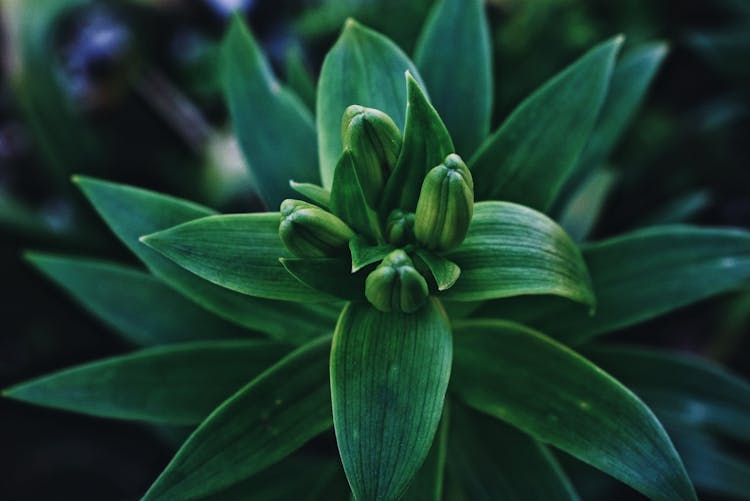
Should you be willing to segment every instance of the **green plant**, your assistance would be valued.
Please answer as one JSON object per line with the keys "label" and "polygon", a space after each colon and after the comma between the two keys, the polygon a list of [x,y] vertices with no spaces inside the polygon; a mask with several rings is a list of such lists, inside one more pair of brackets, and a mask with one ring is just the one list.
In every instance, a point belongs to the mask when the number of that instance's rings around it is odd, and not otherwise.
{"label": "green plant", "polygon": [[[581,247],[545,213],[562,214],[580,241],[585,239],[593,215],[574,211],[632,116],[665,53],[662,45],[640,47],[618,60],[621,36],[600,44],[531,95],[490,135],[491,69],[487,28],[481,1],[443,0],[436,5],[417,44],[414,64],[391,41],[350,20],[324,62],[318,84],[315,120],[294,94],[278,83],[249,32],[236,20],[225,41],[224,83],[237,135],[264,202],[280,212],[222,215],[192,203],[144,190],[83,177],[75,181],[112,230],[146,266],[148,272],[91,260],[30,252],[28,260],[142,350],[20,384],[4,392],[12,398],[97,415],[194,429],[144,499],[346,499],[350,489],[359,500],[422,499],[577,498],[577,493],[547,446],[562,450],[657,500],[695,499],[694,487],[664,425],[694,448],[726,457],[709,438],[712,433],[747,439],[750,395],[748,384],[706,362],[671,353],[597,343],[599,336],[745,284],[750,276],[750,233],[685,226],[654,227]],[[342,482],[337,455],[306,444],[332,427],[348,484]],[[700,415],[683,411],[697,402]]]}

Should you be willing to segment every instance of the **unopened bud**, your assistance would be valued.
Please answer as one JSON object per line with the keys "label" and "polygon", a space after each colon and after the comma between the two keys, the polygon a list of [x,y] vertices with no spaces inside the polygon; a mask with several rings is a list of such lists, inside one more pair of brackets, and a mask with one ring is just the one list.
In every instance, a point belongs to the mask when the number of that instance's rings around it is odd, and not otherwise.
{"label": "unopened bud", "polygon": [[428,249],[446,251],[454,248],[462,242],[466,235],[472,218],[474,201],[473,180],[469,169],[457,154],[449,154],[442,164],[429,171],[423,182],[417,206],[415,220],[415,235],[418,242]]}
{"label": "unopened bud", "polygon": [[310,203],[292,199],[287,199],[282,202],[280,210],[281,216],[279,231],[280,238],[289,251],[299,257],[326,257],[339,255],[347,252],[349,240],[354,236],[353,231],[340,219],[334,215]]}
{"label": "unopened bud", "polygon": [[393,120],[386,114],[376,109],[351,104],[345,111],[342,120],[342,141],[344,148],[348,148],[352,153],[357,174],[368,202],[373,208],[377,205],[381,193],[389,174],[394,167],[400,151],[402,140],[400,130]]}
{"label": "unopened bud", "polygon": [[412,313],[419,309],[425,301],[429,293],[428,285],[422,276],[415,268],[412,261],[403,250],[395,250],[388,255],[375,270],[368,275],[365,286],[365,295],[369,302],[377,309],[384,312],[394,312]]}
{"label": "unopened bud", "polygon": [[414,213],[402,211],[401,209],[396,209],[391,212],[386,221],[386,238],[389,243],[397,247],[403,246],[414,241],[414,227],[415,217]]}

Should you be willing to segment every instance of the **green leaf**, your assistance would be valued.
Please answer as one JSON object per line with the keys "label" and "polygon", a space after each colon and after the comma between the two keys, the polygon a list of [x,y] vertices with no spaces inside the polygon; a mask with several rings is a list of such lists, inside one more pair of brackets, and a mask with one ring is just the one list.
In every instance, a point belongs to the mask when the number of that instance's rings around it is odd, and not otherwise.
{"label": "green leaf", "polygon": [[556,219],[576,243],[585,240],[594,228],[604,207],[607,198],[619,177],[614,170],[604,167],[594,169],[589,175],[566,200]]}
{"label": "green leaf", "polygon": [[471,155],[489,132],[492,107],[493,86],[492,77],[492,61],[488,25],[482,0],[442,0],[434,5],[423,28],[415,50],[415,61],[431,94],[432,101],[444,120],[460,155]]}
{"label": "green leaf", "polygon": [[349,19],[336,43],[326,56],[320,74],[316,110],[320,166],[323,186],[329,189],[332,185],[335,167],[342,151],[341,122],[345,109],[352,104],[378,109],[389,115],[401,129],[404,125],[406,92],[403,82],[404,72],[408,70],[420,81],[417,70],[406,55],[388,38]]}
{"label": "green leaf", "polygon": [[17,385],[3,392],[5,396],[30,403],[103,417],[155,422],[173,425],[192,425],[201,422],[215,407],[289,351],[287,346],[276,342],[251,340],[188,343],[166,347],[152,348],[75,367]]}
{"label": "green leaf", "polygon": [[184,269],[138,241],[141,236],[215,213],[209,209],[183,200],[128,186],[77,176],[74,180],[107,224],[122,242],[143,261],[152,273],[171,287],[208,310],[228,320],[248,328],[268,333],[274,337],[296,343],[305,342],[315,336],[332,331],[338,313],[337,309],[326,306],[297,304],[250,297],[213,284]]}
{"label": "green leaf", "polygon": [[546,212],[552,204],[563,184],[572,172],[580,154],[586,145],[607,92],[615,57],[624,38],[620,36],[597,46],[545,84],[516,108],[497,131],[481,146],[469,163],[475,180],[476,200],[500,199],[519,203]]}
{"label": "green leaf", "polygon": [[364,192],[355,168],[353,156],[349,150],[345,150],[341,156],[335,170],[330,202],[331,211],[345,222],[356,232],[366,236],[375,241],[383,241],[377,213],[368,206]]}
{"label": "green leaf", "polygon": [[385,244],[373,246],[363,238],[358,236],[349,241],[349,245],[351,256],[352,265],[351,272],[354,273],[369,265],[380,261],[385,258],[388,254],[394,250],[393,246],[389,244]]}
{"label": "green leaf", "polygon": [[290,274],[303,283],[314,289],[345,300],[364,300],[365,274],[361,273],[356,275],[351,272],[349,260],[342,258],[282,258],[281,263]]}
{"label": "green leaf", "polygon": [[277,209],[283,199],[292,197],[293,193],[289,185],[290,178],[300,181],[319,182],[318,173],[315,168],[317,152],[315,125],[311,114],[295,94],[281,86],[275,77],[259,46],[242,20],[237,16],[233,21],[222,47],[222,64],[224,91],[236,135],[251,173],[258,187],[258,193],[270,209]]}
{"label": "green leaf", "polygon": [[414,478],[402,500],[403,501],[443,501],[443,487],[448,445],[448,437],[450,422],[449,402],[446,400],[438,429],[429,452],[422,466]]}
{"label": "green leaf", "polygon": [[188,300],[150,275],[133,268],[96,260],[41,253],[26,253],[25,257],[31,264],[68,293],[88,311],[132,343],[145,346],[196,340],[245,337],[252,333],[211,314]]}
{"label": "green leaf", "polygon": [[458,249],[447,254],[447,258],[456,263],[461,269],[461,275],[453,287],[443,293],[443,297],[450,300],[471,301],[531,294],[552,294],[593,306],[595,301],[586,266],[577,247],[557,224],[542,214],[523,206],[504,202],[482,202],[475,205],[473,218],[466,238]]}
{"label": "green leaf", "polygon": [[306,286],[287,273],[278,260],[283,257],[292,257],[281,241],[278,232],[280,213],[257,213],[252,214],[218,215],[194,220],[141,238],[142,242],[161,253],[189,271],[208,281],[237,292],[253,296],[280,300],[316,302],[330,300],[330,297]]}
{"label": "green leaf", "polygon": [[675,442],[691,478],[697,489],[706,492],[738,499],[747,499],[750,492],[750,464],[744,459],[727,452],[718,442],[707,435],[684,430],[670,431],[670,434],[674,436]]}
{"label": "green leaf", "polygon": [[460,267],[455,263],[439,255],[424,249],[418,249],[414,252],[422,260],[429,270],[437,285],[439,291],[443,291],[452,287],[459,278],[461,273]]}
{"label": "green leaf", "polygon": [[449,448],[450,454],[448,462],[449,475],[464,499],[474,501],[494,501],[500,499],[551,501],[573,501],[579,498],[568,478],[550,452],[542,445],[527,435],[505,424],[456,403],[452,405],[453,421],[449,436]]}
{"label": "green leaf", "polygon": [[307,108],[312,111],[315,107],[316,95],[316,85],[307,64],[305,55],[300,45],[295,43],[289,46],[284,55],[284,69],[286,80],[290,89],[296,93]]}
{"label": "green leaf", "polygon": [[309,183],[299,183],[294,181],[290,181],[290,185],[292,189],[312,202],[322,208],[329,209],[331,192],[317,185]]}
{"label": "green leaf", "polygon": [[470,406],[505,421],[544,443],[549,443],[624,482],[655,501],[695,500],[695,494],[678,455],[661,425],[648,408],[629,390],[590,362],[566,347],[538,333],[517,324],[490,320],[465,321],[455,327],[455,359],[452,389]]}
{"label": "green leaf", "polygon": [[296,350],[250,382],[222,404],[196,429],[145,495],[144,501],[159,499],[191,499],[213,493],[230,486],[279,461],[332,425],[328,370],[329,336],[311,342]]}
{"label": "green leaf", "polygon": [[562,198],[568,198],[591,175],[592,171],[606,162],[638,111],[657,72],[668,52],[666,43],[656,42],[641,45],[629,51],[617,62],[613,71],[609,89],[595,126],[571,177],[563,190]]}
{"label": "green leaf", "polygon": [[683,223],[689,221],[702,212],[706,210],[713,201],[713,198],[710,192],[706,190],[695,190],[682,195],[668,201],[642,219],[641,218],[639,226],[648,226]]}
{"label": "green leaf", "polygon": [[531,326],[567,343],[582,343],[598,335],[641,322],[692,303],[741,286],[750,279],[750,232],[730,229],[704,229],[687,226],[665,226],[645,229],[584,247],[583,252],[592,280],[597,299],[597,315],[591,316],[582,309],[555,298],[527,298],[489,303],[480,309],[477,315],[515,320]]}
{"label": "green leaf", "polygon": [[330,372],[334,422],[339,450],[348,479],[356,498],[363,500],[396,500],[401,496],[427,456],[439,423],[450,372],[452,346],[450,329],[438,302],[433,301],[414,314],[381,313],[366,303],[352,303],[345,308],[337,326],[331,351]]}
{"label": "green leaf", "polygon": [[659,417],[688,426],[719,432],[727,436],[750,440],[750,384],[707,360],[694,356],[640,348],[620,346],[614,347],[588,347],[582,353],[609,372],[645,400]]}
{"label": "green leaf", "polygon": [[454,147],[449,133],[438,114],[429,101],[418,81],[408,73],[406,74],[407,93],[406,122],[402,147],[398,160],[386,184],[381,201],[380,213],[386,215],[394,209],[400,209],[411,212],[415,211],[423,180],[430,169],[441,164],[447,155],[454,152]]}

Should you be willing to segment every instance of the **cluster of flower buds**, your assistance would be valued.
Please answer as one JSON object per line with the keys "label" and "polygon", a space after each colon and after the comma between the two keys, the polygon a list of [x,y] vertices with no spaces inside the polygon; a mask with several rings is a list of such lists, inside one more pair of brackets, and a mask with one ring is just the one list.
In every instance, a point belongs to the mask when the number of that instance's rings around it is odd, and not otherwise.
{"label": "cluster of flower buds", "polygon": [[[379,241],[370,242],[375,247],[393,249],[378,263],[356,270],[366,275],[364,296],[377,309],[384,312],[412,313],[421,307],[429,295],[431,286],[435,282],[421,258],[411,254],[420,249],[439,255],[457,247],[465,239],[473,214],[474,192],[472,176],[464,161],[457,154],[450,154],[438,165],[429,170],[423,180],[415,212],[394,208],[384,213],[380,204],[390,176],[397,165],[402,143],[401,132],[391,118],[379,110],[354,105],[347,108],[342,118],[342,141],[345,151],[349,152],[368,211],[379,215],[380,230],[375,232]],[[295,255],[303,258],[342,257],[346,255],[349,241],[358,235],[341,218],[348,220],[345,214],[334,214],[315,205],[297,200],[285,200],[281,207],[280,236],[286,247]]]}

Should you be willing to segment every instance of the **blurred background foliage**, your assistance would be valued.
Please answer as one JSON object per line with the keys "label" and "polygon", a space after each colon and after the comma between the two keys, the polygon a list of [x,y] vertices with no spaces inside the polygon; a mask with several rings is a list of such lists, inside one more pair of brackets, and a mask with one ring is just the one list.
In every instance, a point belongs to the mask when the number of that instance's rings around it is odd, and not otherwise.
{"label": "blurred background foliage", "polygon": [[[4,326],[0,338],[0,387],[78,362],[125,351],[128,347],[22,262],[20,253],[27,248],[95,255],[122,261],[130,260],[68,181],[73,172],[141,186],[205,203],[225,212],[262,210],[233,138],[222,96],[219,44],[233,13],[245,17],[269,56],[275,71],[313,109],[315,84],[323,55],[349,15],[387,34],[410,54],[433,0],[0,0],[2,75],[0,82],[0,270],[5,294],[0,306]],[[595,179],[577,201],[578,211],[565,226],[594,224],[591,240],[648,224],[681,222],[750,228],[750,2],[743,0],[693,0],[657,2],[650,0],[487,0],[494,51],[494,128],[523,97],[598,41],[623,32],[629,47],[641,42],[666,41],[671,49],[648,97],[612,159],[606,179]],[[141,427],[26,406],[0,400],[0,436],[6,464],[0,492],[8,499],[100,499],[132,499],[142,493],[170,457],[170,440],[157,430],[145,434]],[[750,377],[750,289],[711,300],[614,335],[618,339],[672,347],[709,356]],[[579,465],[576,481],[585,499],[610,496],[621,487]],[[731,443],[724,445],[740,454],[748,454]],[[637,495],[623,490],[629,500]]]}

